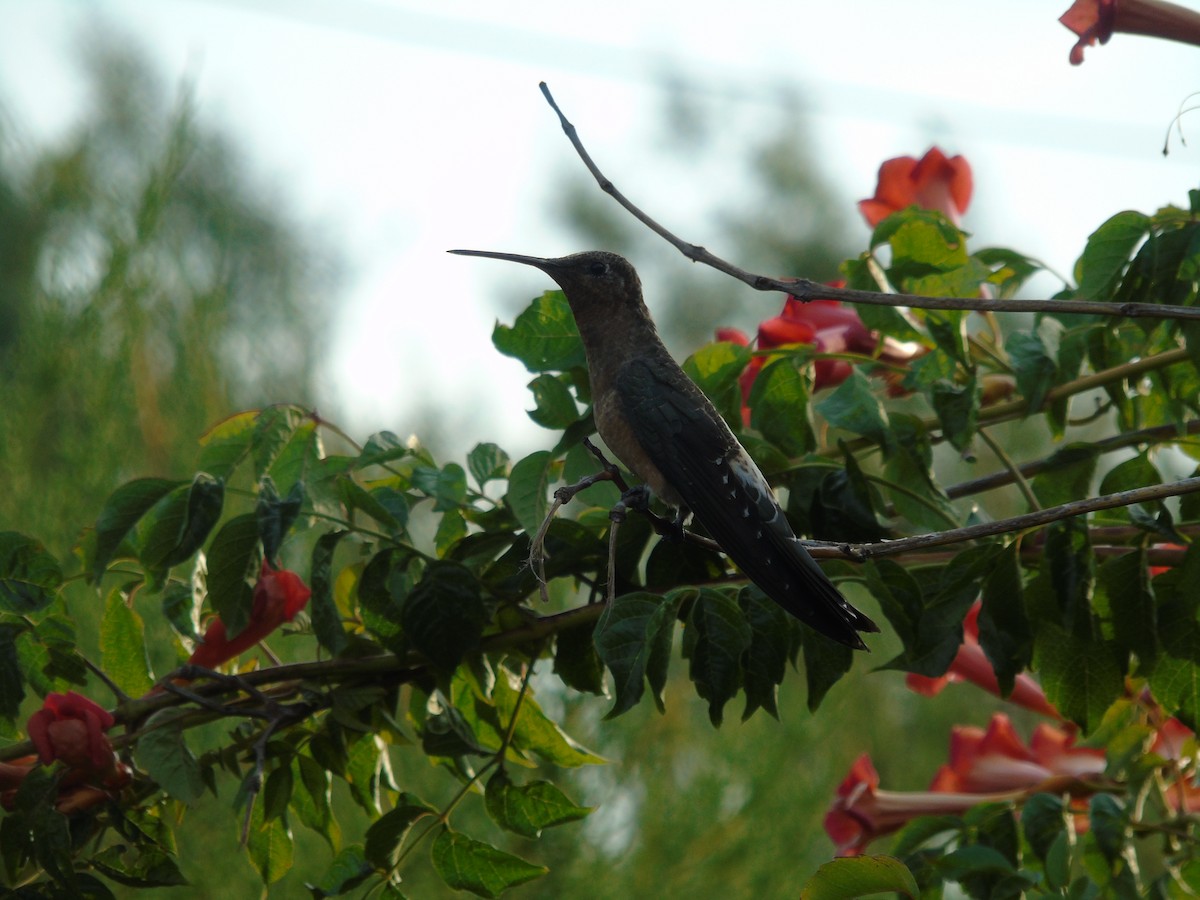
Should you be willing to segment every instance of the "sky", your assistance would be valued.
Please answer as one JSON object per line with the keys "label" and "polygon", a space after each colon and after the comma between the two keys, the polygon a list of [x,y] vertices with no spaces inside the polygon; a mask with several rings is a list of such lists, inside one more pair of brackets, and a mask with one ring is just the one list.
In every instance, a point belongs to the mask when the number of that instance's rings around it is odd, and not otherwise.
{"label": "sky", "polygon": [[[76,63],[79,36],[104,22],[139,44],[169,84],[191,81],[202,118],[229,134],[245,152],[250,170],[284,201],[291,216],[335,243],[346,262],[346,279],[320,350],[320,410],[360,437],[384,428],[406,435],[429,407],[443,409],[444,426],[462,435],[460,457],[478,440],[495,440],[519,456],[547,440],[526,418],[528,372],[491,349],[490,336],[496,317],[512,318],[502,297],[535,296],[550,285],[536,270],[446,255],[451,247],[494,249],[553,256],[578,251],[549,210],[553,188],[579,163],[536,86],[545,79],[602,169],[634,202],[677,233],[722,255],[715,227],[693,214],[702,198],[738,190],[737,133],[727,134],[728,168],[710,167],[703,183],[691,183],[657,151],[668,76],[686,81],[695,103],[750,109],[764,125],[794,111],[778,104],[778,88],[799,91],[821,164],[848,205],[873,193],[878,165],[890,156],[919,155],[933,142],[971,161],[977,190],[964,224],[981,246],[1012,246],[1068,275],[1091,230],[1117,211],[1185,204],[1200,171],[1200,112],[1185,116],[1165,158],[1161,149],[1170,124],[1200,82],[1200,50],[1120,33],[1073,68],[1066,58],[1075,38],[1056,21],[1071,1],[865,0],[670,4],[645,0],[582,4],[528,0],[517,5],[448,0],[435,5],[387,0],[38,0],[0,0],[0,91],[12,117],[36,139],[49,138],[69,125],[86,96]],[[779,299],[728,283],[768,318]]]}

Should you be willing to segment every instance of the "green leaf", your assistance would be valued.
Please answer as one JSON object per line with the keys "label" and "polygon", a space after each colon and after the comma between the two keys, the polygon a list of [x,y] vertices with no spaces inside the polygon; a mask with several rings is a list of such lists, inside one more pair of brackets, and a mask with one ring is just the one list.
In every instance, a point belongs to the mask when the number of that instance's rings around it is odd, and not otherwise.
{"label": "green leaf", "polygon": [[1108,560],[1097,569],[1097,593],[1092,602],[1102,616],[1106,613],[1111,622],[1113,642],[1126,660],[1131,653],[1139,662],[1139,669],[1144,672],[1153,669],[1159,650],[1157,612],[1157,604],[1150,588],[1148,568],[1144,548]]}
{"label": "green leaf", "polygon": [[149,670],[149,662],[145,645],[143,621],[119,589],[113,589],[108,594],[100,627],[100,644],[102,665],[105,671],[117,686],[129,696],[139,697],[153,688],[154,680]]}
{"label": "green leaf", "polygon": [[682,369],[701,389],[725,419],[736,428],[741,426],[742,391],[738,380],[750,359],[750,352],[746,347],[727,342],[714,342],[702,347],[684,361]]}
{"label": "green leaf", "polygon": [[820,866],[815,874],[806,882],[801,891],[801,900],[847,900],[872,894],[895,892],[916,900],[921,894],[915,879],[907,867],[897,859],[881,856],[860,856],[862,857],[836,859]]}
{"label": "green leaf", "polygon": [[409,648],[401,632],[401,613],[404,601],[412,587],[412,577],[408,570],[412,552],[399,548],[390,548],[375,554],[366,565],[358,582],[358,592],[364,624],[389,650],[398,654],[407,652]]}
{"label": "green leaf", "polygon": [[330,805],[332,782],[332,773],[310,756],[296,754],[292,760],[294,786],[289,805],[304,825],[318,833],[335,849],[340,843],[340,833],[336,822],[333,818]]}
{"label": "green leaf", "polygon": [[1089,236],[1085,249],[1077,265],[1079,285],[1077,294],[1086,299],[1105,300],[1110,298],[1112,287],[1129,260],[1135,248],[1147,235],[1151,220],[1143,214],[1133,211],[1124,211],[1113,216]]}
{"label": "green leaf", "polygon": [[811,378],[797,366],[797,357],[789,355],[768,362],[759,372],[755,378],[749,399],[751,410],[751,425],[761,433],[764,438],[788,456],[799,456],[814,449],[816,441],[810,420],[809,399],[811,392]]}
{"label": "green leaf", "polygon": [[1107,861],[1111,864],[1122,854],[1130,838],[1128,816],[1120,798],[1106,794],[1097,794],[1089,799],[1089,821],[1096,844]]}
{"label": "green leaf", "polygon": [[158,727],[146,728],[138,739],[136,747],[138,766],[165,791],[172,797],[185,803],[192,804],[198,802],[205,790],[205,781],[198,761],[188,746],[180,722],[181,710],[165,710],[151,716],[146,725]]}
{"label": "green leaf", "polygon": [[996,675],[1001,695],[1006,697],[1012,691],[1016,676],[1030,664],[1033,650],[1033,636],[1024,605],[1019,542],[1013,541],[996,559],[995,566],[985,580],[982,593],[982,603],[979,619],[979,641]]}
{"label": "green leaf", "polygon": [[560,430],[573,423],[579,416],[579,409],[564,377],[550,374],[542,374],[529,383],[528,387],[534,396],[535,409],[526,412],[534,422],[542,427],[554,430]]}
{"label": "green leaf", "polygon": [[[152,845],[132,847],[118,844],[109,846],[91,858],[89,863],[103,875],[126,886],[142,888],[180,886],[188,883],[175,861],[160,848]],[[90,898],[96,895],[88,894]]]}
{"label": "green leaf", "polygon": [[561,372],[585,365],[584,351],[577,327],[564,294],[559,291],[549,291],[533,301],[531,305],[519,315],[511,327],[496,323],[491,340],[501,354],[519,359],[530,372]]}
{"label": "green leaf", "polygon": [[542,829],[581,819],[590,813],[593,809],[578,806],[571,802],[561,790],[548,781],[537,781],[518,786],[512,782],[504,769],[498,769],[487,783],[485,797],[487,813],[498,826],[528,838],[538,838]]}
{"label": "green leaf", "polygon": [[452,549],[468,535],[468,528],[462,510],[456,508],[444,512],[438,522],[434,537],[434,544],[437,554],[444,558],[451,554]]}
{"label": "green leaf", "polygon": [[890,443],[887,415],[861,367],[855,367],[848,378],[827,397],[815,405],[816,412],[830,425],[868,438],[885,447]]}
{"label": "green leaf", "polygon": [[519,678],[506,668],[501,668],[497,674],[492,697],[499,720],[506,725],[517,715],[516,723],[513,729],[513,745],[520,749],[533,752],[552,764],[566,768],[605,763],[604,759],[578,744],[544,713],[528,689],[518,708]]}
{"label": "green leaf", "polygon": [[1113,648],[1105,643],[1086,640],[1050,623],[1043,623],[1036,633],[1034,658],[1047,698],[1064,716],[1080,725],[1087,734],[1099,725],[1105,711],[1122,694],[1124,687],[1123,673],[1114,656]]}
{"label": "green leaf", "polygon": [[309,887],[315,897],[321,898],[342,895],[361,885],[375,874],[374,867],[365,859],[363,846],[350,844],[339,851],[318,883]]}
{"label": "green leaf", "polygon": [[1021,827],[1031,848],[1038,859],[1045,861],[1047,856],[1059,835],[1065,832],[1064,806],[1062,798],[1048,793],[1038,793],[1027,799],[1021,811]]}
{"label": "green leaf", "polygon": [[593,625],[582,625],[560,631],[555,638],[555,653],[553,670],[566,685],[577,691],[602,695],[606,693],[604,677],[604,664],[597,652],[593,638]]}
{"label": "green leaf", "polygon": [[906,414],[893,414],[889,416],[893,445],[886,459],[885,474],[889,482],[888,493],[898,516],[914,527],[931,531],[941,530],[958,522],[957,514],[945,494],[932,477],[932,444],[926,427],[920,419]]}
{"label": "green leaf", "polygon": [[102,508],[95,525],[96,539],[89,570],[91,578],[95,580],[101,577],[123,541],[137,522],[167,494],[181,485],[181,482],[155,478],[141,478],[124,484],[111,494]]}
{"label": "green leaf", "polygon": [[237,635],[248,624],[253,601],[253,593],[250,581],[257,577],[259,566],[259,535],[256,515],[244,514],[226,521],[213,538],[207,557],[209,602],[224,624],[229,635]]}
{"label": "green leaf", "polygon": [[304,412],[296,407],[285,405],[266,407],[259,412],[251,440],[251,455],[253,459],[255,479],[261,479],[264,475],[272,474],[276,481],[290,485],[291,481],[279,477],[271,470],[291,441],[304,418]]}
{"label": "green leaf", "polygon": [[800,629],[807,688],[807,706],[810,712],[815,712],[832,686],[838,682],[852,667],[854,652],[850,647],[829,639],[812,628],[802,625]]}
{"label": "green leaf", "polygon": [[482,588],[468,569],[456,563],[438,562],[429,565],[421,579],[404,599],[401,611],[401,627],[416,649],[444,672],[453,671],[466,653],[477,648],[489,616],[481,595]]}
{"label": "green leaf", "polygon": [[506,502],[521,525],[529,534],[536,534],[549,512],[548,487],[551,482],[551,468],[555,460],[549,451],[535,451],[513,465],[509,479]]}
{"label": "green leaf", "polygon": [[508,889],[545,875],[548,869],[499,850],[492,846],[445,828],[434,841],[431,852],[434,867],[449,887],[459,890],[466,890],[484,898],[495,898]]}
{"label": "green leaf", "polygon": [[709,717],[713,725],[719,727],[723,718],[723,707],[740,689],[743,679],[741,663],[744,653],[751,647],[752,631],[735,598],[724,592],[706,588],[701,590],[688,615],[688,627],[684,630],[683,653],[690,662],[689,676],[695,685],[698,695],[709,702]]}
{"label": "green leaf", "polygon": [[308,609],[311,617],[313,630],[320,644],[333,656],[339,656],[349,642],[333,594],[334,576],[332,570],[332,560],[337,545],[348,532],[344,531],[334,531],[321,536],[312,549],[310,583],[312,593]]}
{"label": "green leaf", "polygon": [[966,454],[978,427],[978,414],[980,402],[980,392],[977,380],[973,374],[963,385],[944,381],[936,381],[931,388],[930,401],[941,424],[945,436],[954,448]]}
{"label": "green leaf", "polygon": [[17,718],[24,695],[24,679],[17,647],[17,639],[24,630],[21,626],[0,624],[0,715],[11,721]]}
{"label": "green leaf", "polygon": [[439,512],[456,509],[465,502],[467,489],[466,474],[463,468],[456,463],[449,463],[441,469],[430,466],[418,466],[414,468],[412,475],[413,486],[434,500],[434,511]]}
{"label": "green leaf", "polygon": [[1016,332],[1006,336],[1004,345],[1009,357],[1020,393],[1027,402],[1027,413],[1035,413],[1042,408],[1047,393],[1054,384],[1058,366],[1038,336],[1032,333]]}
{"label": "green leaf", "polygon": [[751,633],[750,644],[742,662],[746,706],[742,718],[744,722],[760,707],[772,716],[778,719],[777,698],[778,686],[782,683],[797,635],[794,619],[755,586],[748,586],[739,592],[738,602]]}
{"label": "green leaf", "polygon": [[658,667],[664,682],[671,637],[680,597],[668,598],[649,593],[634,592],[618,596],[606,606],[597,623],[594,638],[598,653],[614,679],[615,701],[606,718],[613,718],[638,704],[644,691],[647,672]]}
{"label": "green leaf", "polygon": [[413,825],[422,818],[437,815],[437,811],[412,795],[402,792],[393,808],[371,824],[365,835],[365,858],[378,869],[387,870],[394,864],[396,854],[403,845]]}
{"label": "green leaf", "polygon": [[285,876],[293,866],[294,841],[290,830],[282,817],[265,821],[262,814],[263,804],[257,802],[252,808],[247,834],[246,849],[265,886],[273,884]]}
{"label": "green leaf", "polygon": [[256,430],[259,413],[256,409],[233,415],[215,425],[200,438],[199,443],[201,448],[198,461],[198,470],[210,473],[217,479],[226,480],[249,451]]}
{"label": "green leaf", "polygon": [[267,475],[260,480],[259,491],[255,511],[260,539],[262,540],[265,557],[273,563],[277,562],[280,548],[285,537],[299,515],[304,502],[306,493],[303,481],[297,480],[292,486],[287,496],[282,498],[277,493],[273,480]]}
{"label": "green leaf", "polygon": [[50,604],[63,580],[61,569],[55,559],[40,542],[19,533],[9,531],[0,533],[0,610],[24,616],[40,611]]}
{"label": "green leaf", "polygon": [[505,478],[510,461],[508,454],[497,445],[493,443],[479,443],[469,453],[467,459],[467,468],[481,490],[489,481]]}
{"label": "green leaf", "polygon": [[1090,494],[1092,480],[1095,472],[1098,449],[1092,444],[1072,443],[1055,451],[1048,459],[1042,471],[1033,479],[1031,486],[1039,502],[1046,507],[1057,506]]}
{"label": "green leaf", "polygon": [[202,472],[197,474],[190,485],[177,488],[157,503],[147,520],[140,547],[139,558],[148,571],[166,570],[186,560],[202,547],[210,532],[220,518],[224,499],[224,484]]}

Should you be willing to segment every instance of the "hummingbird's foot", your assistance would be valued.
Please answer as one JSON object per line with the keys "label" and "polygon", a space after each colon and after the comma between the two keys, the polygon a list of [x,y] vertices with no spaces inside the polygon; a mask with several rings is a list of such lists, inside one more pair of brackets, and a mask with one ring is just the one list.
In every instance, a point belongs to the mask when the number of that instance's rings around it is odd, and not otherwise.
{"label": "hummingbird's foot", "polygon": [[644,511],[648,509],[650,500],[650,488],[645,484],[641,484],[624,491],[621,496],[620,503],[625,509],[639,511]]}
{"label": "hummingbird's foot", "polygon": [[684,526],[690,514],[690,510],[685,506],[680,506],[666,528],[660,532],[664,540],[673,543],[681,543],[685,540],[686,534]]}

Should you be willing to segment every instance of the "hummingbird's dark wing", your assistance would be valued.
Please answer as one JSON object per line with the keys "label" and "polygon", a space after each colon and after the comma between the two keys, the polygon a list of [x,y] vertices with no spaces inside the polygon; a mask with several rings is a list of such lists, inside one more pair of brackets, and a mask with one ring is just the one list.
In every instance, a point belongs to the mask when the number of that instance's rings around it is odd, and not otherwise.
{"label": "hummingbird's dark wing", "polygon": [[674,363],[639,356],[627,362],[618,374],[615,386],[622,414],[645,452],[713,538],[752,581],[785,610],[827,636],[853,648],[866,649],[857,631],[878,632],[877,625],[847,602],[795,536],[768,483],[703,393]]}

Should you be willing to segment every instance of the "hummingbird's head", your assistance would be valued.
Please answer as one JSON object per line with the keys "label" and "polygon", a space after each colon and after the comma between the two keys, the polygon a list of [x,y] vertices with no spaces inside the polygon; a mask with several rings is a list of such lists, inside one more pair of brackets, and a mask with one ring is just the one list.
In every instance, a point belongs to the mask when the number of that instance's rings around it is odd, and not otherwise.
{"label": "hummingbird's head", "polygon": [[607,251],[587,251],[559,258],[544,258],[499,252],[467,250],[450,250],[456,254],[502,259],[536,267],[551,277],[564,292],[577,316],[582,312],[598,310],[618,304],[624,306],[640,306],[642,297],[640,280],[634,267],[623,257]]}

